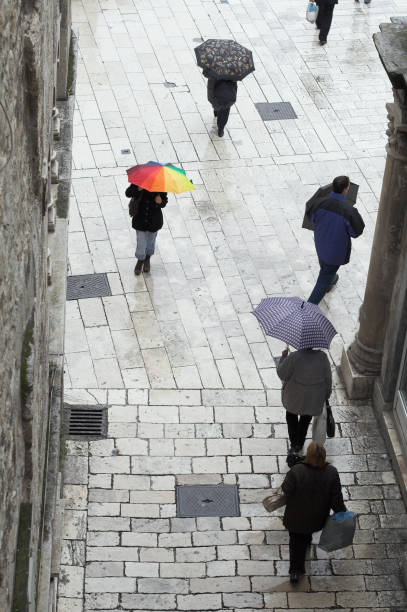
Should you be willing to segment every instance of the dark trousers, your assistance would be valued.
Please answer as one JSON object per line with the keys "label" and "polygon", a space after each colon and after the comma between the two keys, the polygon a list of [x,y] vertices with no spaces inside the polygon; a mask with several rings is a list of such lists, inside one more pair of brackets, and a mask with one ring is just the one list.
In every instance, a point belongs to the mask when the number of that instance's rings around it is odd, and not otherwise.
{"label": "dark trousers", "polygon": [[319,9],[316,24],[320,30],[319,35],[319,41],[326,41],[331,26],[334,8],[335,5],[325,4],[326,3],[319,5]]}
{"label": "dark trousers", "polygon": [[323,298],[326,293],[332,285],[336,274],[340,266],[338,265],[333,265],[324,263],[321,259],[319,259],[320,271],[314,288],[309,298],[308,297],[308,302],[315,304],[319,304]]}
{"label": "dark trousers", "polygon": [[290,560],[289,573],[296,572],[301,574],[305,574],[305,560],[307,548],[311,543],[312,539],[312,534],[302,534],[289,532],[289,546]]}
{"label": "dark trousers", "polygon": [[227,109],[222,109],[215,112],[215,116],[217,117],[217,123],[218,129],[219,131],[223,131],[225,127],[229,117],[230,112],[230,108],[225,108]]}
{"label": "dark trousers", "polygon": [[310,422],[311,422],[312,416],[308,415],[299,415],[286,411],[286,419],[288,430],[289,437],[291,446],[294,447],[302,448],[304,444]]}

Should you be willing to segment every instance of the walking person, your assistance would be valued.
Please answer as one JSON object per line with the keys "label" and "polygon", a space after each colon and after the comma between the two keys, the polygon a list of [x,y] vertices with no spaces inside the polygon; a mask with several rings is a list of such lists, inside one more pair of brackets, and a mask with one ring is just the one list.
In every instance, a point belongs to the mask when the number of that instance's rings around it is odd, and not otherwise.
{"label": "walking person", "polygon": [[216,79],[209,76],[207,72],[204,69],[203,74],[208,78],[207,89],[207,97],[213,108],[215,117],[217,118],[218,136],[223,137],[224,133],[224,129],[227,123],[230,113],[230,109],[236,101],[237,97],[237,83],[234,81],[222,79]]}
{"label": "walking person", "polygon": [[137,259],[137,263],[134,270],[136,276],[140,275],[142,271],[146,273],[150,273],[150,258],[154,254],[157,232],[163,227],[163,217],[162,210],[166,205],[168,201],[167,193],[161,192],[150,192],[132,183],[126,190],[125,195],[130,198],[134,198],[134,208],[132,218],[132,227],[136,230],[137,238],[137,243],[135,255]]}
{"label": "walking person", "polygon": [[343,499],[339,475],[335,467],[326,462],[326,453],[324,445],[312,442],[308,446],[305,460],[294,465],[287,474],[282,485],[282,489],[287,499],[283,522],[289,533],[289,549],[290,563],[289,567],[290,581],[295,584],[305,572],[305,560],[307,548],[311,543],[313,533],[322,529],[329,515],[331,508],[335,513],[346,511]]}
{"label": "walking person", "polygon": [[327,37],[331,26],[335,4],[338,4],[338,0],[310,0],[316,3],[319,9],[316,21],[316,27],[320,30],[319,35],[320,46],[327,44]]}
{"label": "walking person", "polygon": [[314,288],[307,301],[318,305],[326,293],[330,291],[339,279],[337,272],[340,266],[349,263],[351,251],[351,238],[356,238],[362,234],[365,226],[362,218],[355,206],[345,200],[350,184],[349,176],[338,176],[333,180],[332,191],[328,197],[322,198],[314,209],[311,218],[314,225],[314,234],[315,244],[320,266],[320,271]]}
{"label": "walking person", "polygon": [[283,350],[277,370],[277,374],[283,382],[282,391],[282,402],[286,412],[286,419],[290,444],[290,448],[287,460],[289,466],[293,465],[304,445],[309,425],[313,417],[317,417],[322,413],[325,402],[330,397],[332,389],[332,375],[329,361],[325,351],[308,348],[288,354],[288,349]]}

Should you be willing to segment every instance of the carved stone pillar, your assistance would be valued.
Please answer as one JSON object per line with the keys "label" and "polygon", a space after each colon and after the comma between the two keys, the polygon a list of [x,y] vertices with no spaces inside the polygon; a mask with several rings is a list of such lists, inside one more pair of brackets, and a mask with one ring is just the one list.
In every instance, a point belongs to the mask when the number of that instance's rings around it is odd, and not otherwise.
{"label": "carved stone pillar", "polygon": [[342,357],[341,367],[349,397],[361,399],[371,395],[375,378],[380,374],[382,362],[383,348],[394,285],[400,262],[402,232],[407,215],[407,62],[403,46],[407,37],[407,27],[403,25],[389,24],[380,24],[381,33],[374,35],[374,41],[385,69],[393,86],[394,103],[387,105],[389,120],[387,155],[386,163],[364,299],[360,313],[360,325],[354,341]]}

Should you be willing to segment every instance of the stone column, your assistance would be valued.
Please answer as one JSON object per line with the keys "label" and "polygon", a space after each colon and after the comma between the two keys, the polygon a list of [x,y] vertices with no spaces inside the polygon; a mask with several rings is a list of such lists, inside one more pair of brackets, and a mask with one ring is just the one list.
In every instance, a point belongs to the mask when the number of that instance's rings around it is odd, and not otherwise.
{"label": "stone column", "polygon": [[354,341],[342,357],[341,367],[348,394],[351,398],[358,399],[370,397],[375,379],[380,373],[388,316],[394,285],[400,262],[402,232],[407,215],[407,62],[404,47],[407,36],[407,26],[394,24],[380,24],[381,33],[374,35],[374,41],[385,69],[393,86],[394,103],[387,105],[389,120],[387,157],[371,255],[365,295],[360,314],[360,325]]}

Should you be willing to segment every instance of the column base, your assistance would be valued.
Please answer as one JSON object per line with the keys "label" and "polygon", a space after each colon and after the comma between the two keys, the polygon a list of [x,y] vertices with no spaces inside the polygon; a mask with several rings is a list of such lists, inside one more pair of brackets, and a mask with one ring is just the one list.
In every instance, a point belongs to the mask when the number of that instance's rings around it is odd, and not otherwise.
{"label": "column base", "polygon": [[342,355],[340,368],[344,381],[348,397],[351,399],[364,399],[372,397],[374,382],[377,376],[371,375],[364,375],[355,370],[349,359],[348,353],[344,348]]}

